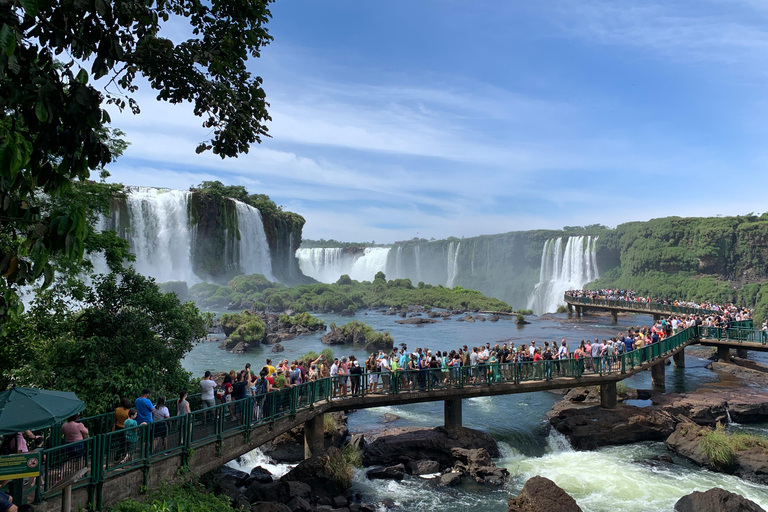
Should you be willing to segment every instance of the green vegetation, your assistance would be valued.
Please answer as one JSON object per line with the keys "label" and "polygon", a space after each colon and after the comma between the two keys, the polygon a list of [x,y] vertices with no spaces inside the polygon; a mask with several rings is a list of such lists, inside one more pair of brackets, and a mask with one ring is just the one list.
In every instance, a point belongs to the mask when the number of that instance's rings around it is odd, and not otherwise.
{"label": "green vegetation", "polygon": [[329,473],[329,478],[336,483],[339,489],[347,489],[351,484],[356,468],[362,468],[362,454],[358,447],[347,444],[341,450],[342,456],[330,458],[326,467]]}
{"label": "green vegetation", "polygon": [[362,338],[365,343],[374,343],[381,346],[394,346],[394,341],[389,331],[383,332],[377,332],[369,325],[363,322],[355,320],[339,327],[333,322],[329,327],[331,331],[340,330],[344,337],[354,340]]}
{"label": "green vegetation", "polygon": [[257,344],[265,337],[266,331],[266,326],[260,318],[247,310],[237,314],[224,314],[220,319],[220,325],[231,342],[236,343],[240,342]]}
{"label": "green vegetation", "polygon": [[201,484],[188,483],[183,485],[164,485],[152,492],[146,499],[141,502],[132,499],[128,499],[119,503],[111,508],[109,512],[209,512],[213,511],[220,512],[235,512],[239,509],[231,507],[231,500],[225,496],[217,496],[210,492]]}
{"label": "green vegetation", "polygon": [[8,324],[7,334],[0,339],[0,389],[5,389],[12,381],[22,385],[75,392],[86,404],[88,415],[111,411],[120,396],[137,397],[143,388],[150,388],[154,393],[173,396],[183,389],[190,389],[190,374],[183,369],[181,361],[199,339],[205,336],[208,318],[202,315],[192,303],[182,304],[175,293],[161,293],[153,280],[137,274],[132,270],[124,270],[97,278],[90,287],[75,279],[56,284],[38,294],[29,311]]}
{"label": "green vegetation", "polygon": [[722,424],[718,423],[715,429],[706,429],[702,431],[703,434],[699,441],[699,446],[711,462],[716,469],[726,469],[734,465],[737,452],[758,448],[764,451],[768,449],[768,439],[762,436],[752,434],[740,433],[728,434],[724,429]]}
{"label": "green vegetation", "polygon": [[323,415],[323,426],[325,435],[332,435],[336,433],[338,429],[338,422],[336,416],[333,414],[328,413]]}
{"label": "green vegetation", "polygon": [[292,326],[301,326],[311,328],[315,328],[324,325],[324,322],[316,317],[306,312],[305,312],[290,316],[282,313],[279,317],[279,323]]}
{"label": "green vegetation", "polygon": [[[382,307],[404,307],[415,305],[451,309],[483,310],[505,312],[511,312],[513,308],[500,300],[484,296],[481,292],[457,287],[451,288],[421,284],[415,288],[407,278],[387,281],[383,272],[379,272],[373,282],[359,282],[342,278],[335,284],[316,284],[302,285],[290,288],[278,283],[271,283],[269,287],[258,289],[245,288],[242,283],[254,278],[259,280],[264,277],[257,274],[234,279],[226,286],[204,283],[196,284],[189,289],[189,297],[202,307],[225,307],[231,303],[263,305],[274,311],[282,310],[335,312]],[[531,313],[526,309],[525,314]]]}

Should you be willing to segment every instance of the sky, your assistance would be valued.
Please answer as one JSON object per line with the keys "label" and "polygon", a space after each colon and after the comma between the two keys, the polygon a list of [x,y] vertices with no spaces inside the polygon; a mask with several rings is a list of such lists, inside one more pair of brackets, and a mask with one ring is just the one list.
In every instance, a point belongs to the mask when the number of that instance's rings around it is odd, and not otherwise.
{"label": "sky", "polygon": [[136,94],[142,114],[112,113],[113,125],[123,130],[132,146],[109,168],[112,182],[184,189],[208,179],[247,187],[250,193],[266,193],[278,204],[305,217],[304,238],[386,243],[413,238],[443,238],[600,223],[613,227],[622,222],[668,216],[710,216],[768,212],[768,2],[761,0],[685,0],[645,1],[555,0],[535,2],[504,0],[390,0],[383,2],[352,0],[276,0],[268,27],[274,41],[248,66],[263,79],[271,117],[269,137],[235,160],[194,152],[196,145],[211,136],[188,106],[155,102],[152,90],[145,86]]}

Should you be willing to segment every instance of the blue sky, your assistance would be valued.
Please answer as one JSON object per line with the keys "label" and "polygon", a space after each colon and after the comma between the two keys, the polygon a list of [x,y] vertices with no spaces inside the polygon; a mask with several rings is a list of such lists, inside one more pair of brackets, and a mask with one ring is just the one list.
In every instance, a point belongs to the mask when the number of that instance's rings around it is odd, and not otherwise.
{"label": "blue sky", "polygon": [[209,136],[188,108],[156,102],[147,86],[138,95],[143,114],[113,115],[113,123],[125,131],[132,147],[110,169],[112,179],[126,184],[183,188],[210,179],[245,186],[306,217],[305,238],[390,242],[419,236],[438,238],[598,223],[609,225],[664,216],[724,215],[768,211],[768,2],[761,0],[715,0],[647,2],[556,0],[546,2],[422,0],[361,1],[357,0],[277,0],[269,28],[275,40],[249,66],[262,77],[271,107],[270,139],[233,161],[194,153],[195,145]]}

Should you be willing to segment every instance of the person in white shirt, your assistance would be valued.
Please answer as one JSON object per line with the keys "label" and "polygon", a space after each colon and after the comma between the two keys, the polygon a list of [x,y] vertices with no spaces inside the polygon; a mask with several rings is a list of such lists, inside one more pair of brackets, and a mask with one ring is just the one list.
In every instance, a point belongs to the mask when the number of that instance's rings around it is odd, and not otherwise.
{"label": "person in white shirt", "polygon": [[204,407],[209,408],[215,406],[215,398],[214,391],[217,386],[217,384],[213,379],[210,371],[206,371],[204,375],[204,379],[200,381],[201,391],[201,400]]}

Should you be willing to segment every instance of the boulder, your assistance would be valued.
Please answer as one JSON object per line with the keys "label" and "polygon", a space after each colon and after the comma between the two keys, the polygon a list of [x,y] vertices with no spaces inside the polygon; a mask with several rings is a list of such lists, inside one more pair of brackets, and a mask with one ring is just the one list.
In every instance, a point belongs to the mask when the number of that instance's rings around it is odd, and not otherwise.
{"label": "boulder", "polygon": [[405,471],[405,467],[402,463],[392,466],[372,469],[366,472],[367,479],[383,479],[396,480],[401,481],[404,477]]}
{"label": "boulder", "polygon": [[674,512],[765,512],[764,509],[755,503],[739,495],[720,488],[713,488],[705,492],[696,491],[681,498],[676,503],[674,507]]}
{"label": "boulder", "polygon": [[645,441],[663,441],[674,431],[676,422],[668,413],[649,407],[643,408],[625,405],[614,409],[605,409],[599,406],[586,407],[570,406],[566,403],[560,401],[554,409],[547,415],[553,427],[568,438],[574,448],[581,450],[591,450],[603,446],[621,445]]}
{"label": "boulder", "polygon": [[272,345],[277,344],[281,341],[281,337],[279,334],[273,333],[268,335],[262,340],[262,344],[267,345]]}
{"label": "boulder", "polygon": [[394,348],[394,342],[392,338],[386,339],[380,339],[372,342],[368,342],[365,346],[365,350],[368,352],[377,352],[380,350],[389,351]]}
{"label": "boulder", "polygon": [[251,470],[249,480],[258,482],[262,484],[269,483],[273,481],[273,477],[271,473],[266,469],[260,466],[256,466]]}
{"label": "boulder", "polygon": [[349,309],[345,309],[339,313],[339,316],[346,317],[354,317],[356,312]]}
{"label": "boulder", "polygon": [[332,329],[321,337],[321,342],[325,344],[331,345],[335,345],[344,344],[352,340],[347,340],[343,333],[338,329]]}
{"label": "boulder", "polygon": [[286,504],[292,512],[311,512],[315,510],[308,501],[298,496],[293,498]]}
{"label": "boulder", "polygon": [[442,469],[452,467],[454,460],[452,449],[457,448],[473,449],[484,448],[491,457],[496,458],[500,456],[497,442],[489,435],[480,431],[462,427],[448,429],[444,427],[429,428],[418,427],[414,428],[397,428],[380,432],[374,439],[369,433],[363,453],[363,466],[389,466],[399,463],[407,463],[412,461],[427,460],[437,461]]}
{"label": "boulder", "polygon": [[419,317],[417,318],[409,318],[402,320],[397,320],[396,323],[401,324],[427,324],[436,323],[438,321],[431,318],[427,318]]}
{"label": "boulder", "polygon": [[491,322],[498,322],[500,319],[501,318],[497,315],[490,315],[487,320]]}
{"label": "boulder", "polygon": [[290,508],[286,505],[281,503],[267,502],[254,502],[251,506],[251,512],[292,512]]}
{"label": "boulder", "polygon": [[438,473],[440,471],[440,467],[439,462],[430,460],[421,460],[409,462],[406,466],[406,470],[409,474],[419,476],[417,475],[422,475]]}
{"label": "boulder", "polygon": [[444,486],[452,487],[460,484],[462,479],[462,473],[457,471],[458,472],[451,472],[443,474],[440,478],[440,484]]}
{"label": "boulder", "polygon": [[669,449],[701,466],[717,471],[735,475],[747,480],[765,485],[768,484],[768,450],[759,446],[755,446],[734,452],[733,460],[728,463],[713,461],[702,447],[701,438],[712,430],[707,427],[703,427],[690,422],[683,422],[678,424],[674,432],[668,437],[666,444]]}
{"label": "boulder", "polygon": [[363,434],[356,434],[352,436],[348,442],[348,444],[362,451],[365,446],[365,439]]}
{"label": "boulder", "polygon": [[539,476],[534,476],[525,483],[521,491],[516,498],[510,498],[508,501],[508,512],[581,512],[581,509],[574,499],[552,481],[546,478]]}
{"label": "boulder", "polygon": [[492,461],[490,456],[484,448],[470,450],[462,448],[453,448],[452,452],[455,462],[454,469],[475,479],[476,482],[494,485],[503,485],[505,482],[509,473],[507,469],[497,467]]}
{"label": "boulder", "polygon": [[307,459],[302,461],[295,467],[281,478],[280,482],[301,482],[310,485],[312,496],[335,496],[347,490],[335,479],[331,461],[338,459],[343,457],[339,449],[332,446],[326,450],[324,454]]}
{"label": "boulder", "polygon": [[273,353],[277,353],[282,352],[286,349],[279,343],[274,345],[271,351]]}

